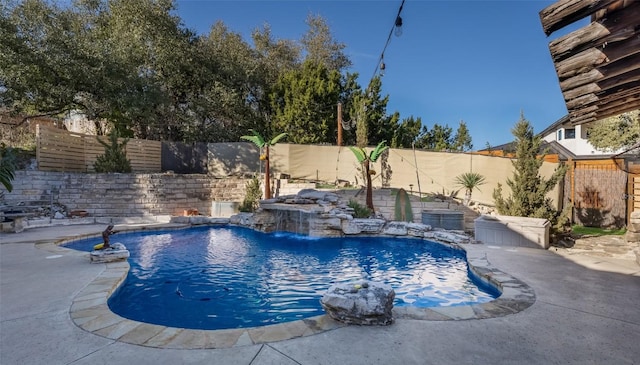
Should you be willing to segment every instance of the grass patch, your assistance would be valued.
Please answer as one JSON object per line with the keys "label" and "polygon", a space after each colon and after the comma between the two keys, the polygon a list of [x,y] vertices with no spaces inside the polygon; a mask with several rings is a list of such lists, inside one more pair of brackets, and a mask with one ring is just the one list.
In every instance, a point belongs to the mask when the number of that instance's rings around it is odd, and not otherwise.
{"label": "grass patch", "polygon": [[316,183],[316,188],[319,189],[335,189],[338,187],[334,184],[320,183]]}
{"label": "grass patch", "polygon": [[615,235],[623,235],[626,233],[626,229],[622,228],[623,229],[606,229],[595,227],[591,227],[575,225],[572,228],[572,232],[574,235],[585,236],[585,235],[592,236]]}

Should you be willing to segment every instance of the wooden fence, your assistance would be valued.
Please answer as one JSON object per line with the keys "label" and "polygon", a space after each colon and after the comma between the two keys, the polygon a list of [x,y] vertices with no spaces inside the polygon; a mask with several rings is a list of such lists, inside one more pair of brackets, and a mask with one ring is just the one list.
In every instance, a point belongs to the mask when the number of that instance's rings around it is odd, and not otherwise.
{"label": "wooden fence", "polygon": [[626,196],[627,204],[627,222],[631,221],[630,220],[631,213],[635,211],[640,211],[640,163],[639,163],[629,165],[629,172],[627,182],[627,192]]}
{"label": "wooden fence", "polygon": [[193,143],[172,142],[162,141],[161,164],[162,171],[172,171],[179,174],[208,174],[208,144],[203,142]]}
{"label": "wooden fence", "polygon": [[623,160],[606,159],[608,160],[596,160],[568,161],[569,167],[565,180],[564,193],[564,204],[573,203],[573,221],[578,224],[587,226],[616,228],[625,227],[627,215],[627,173],[619,167],[625,164]]}
{"label": "wooden fence", "polygon": [[[97,157],[105,153],[105,147],[98,142],[97,138],[109,144],[108,138],[81,134],[38,125],[36,131],[38,169],[44,171],[91,172],[95,171],[94,166]],[[127,158],[131,161],[132,172],[141,172],[152,173],[161,171],[161,142],[145,140],[129,139],[125,148]]]}

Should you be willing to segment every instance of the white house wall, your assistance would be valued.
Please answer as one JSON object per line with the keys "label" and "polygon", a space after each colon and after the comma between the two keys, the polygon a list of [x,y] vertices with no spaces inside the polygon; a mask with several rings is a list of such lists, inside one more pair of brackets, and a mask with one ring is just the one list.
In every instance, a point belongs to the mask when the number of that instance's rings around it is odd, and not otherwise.
{"label": "white house wall", "polygon": [[[623,151],[605,152],[597,150],[587,139],[587,131],[589,128],[589,124],[586,124],[573,126],[567,125],[561,126],[554,131],[542,137],[545,142],[551,142],[555,141],[570,151],[577,156],[587,156],[610,155]],[[575,128],[575,138],[567,139],[566,136],[566,129],[571,129]],[[561,131],[562,139],[558,139],[559,131]]]}

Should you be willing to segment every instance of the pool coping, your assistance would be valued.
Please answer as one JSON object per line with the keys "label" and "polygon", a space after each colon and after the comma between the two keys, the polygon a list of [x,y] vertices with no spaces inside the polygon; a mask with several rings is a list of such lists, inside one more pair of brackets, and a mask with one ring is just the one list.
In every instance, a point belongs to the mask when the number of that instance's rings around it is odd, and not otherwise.
{"label": "pool coping", "polygon": [[[217,349],[268,343],[308,336],[348,326],[334,320],[326,314],[289,322],[258,327],[214,330],[202,330],[171,327],[140,322],[124,318],[112,312],[107,305],[108,299],[125,280],[130,267],[127,261],[98,264],[106,268],[73,298],[69,313],[74,324],[80,328],[95,335],[121,342],[155,348],[180,349]],[[392,308],[394,320],[403,319],[435,321],[451,321],[496,318],[518,313],[533,305],[536,299],[534,291],[530,286],[518,279],[492,266],[484,255],[470,252],[464,246],[436,241],[466,251],[469,269],[481,279],[497,287],[503,293],[497,298],[489,302],[463,306],[421,308],[408,306]],[[66,248],[59,245],[74,240],[99,236],[95,234],[64,238],[37,246],[52,251],[70,253],[85,257],[89,263],[89,253]],[[189,225],[176,225],[171,227],[156,227],[148,229],[127,229],[126,232],[189,228]]]}

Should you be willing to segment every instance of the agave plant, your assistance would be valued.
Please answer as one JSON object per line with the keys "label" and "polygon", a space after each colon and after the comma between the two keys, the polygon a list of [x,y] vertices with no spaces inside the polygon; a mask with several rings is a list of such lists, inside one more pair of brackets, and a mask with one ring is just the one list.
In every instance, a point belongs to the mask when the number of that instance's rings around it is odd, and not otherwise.
{"label": "agave plant", "polygon": [[269,147],[274,145],[288,134],[282,133],[273,138],[269,140],[265,140],[261,134],[255,130],[251,129],[250,131],[254,134],[251,136],[241,136],[240,138],[254,143],[260,150],[260,160],[265,161],[265,199],[271,199],[270,178]]}
{"label": "agave plant", "polygon": [[373,201],[372,196],[372,185],[371,176],[376,172],[370,168],[370,164],[376,162],[383,152],[387,150],[390,146],[386,146],[386,141],[381,141],[368,155],[364,148],[351,146],[349,148],[354,154],[359,162],[363,167],[364,172],[366,177],[366,185],[367,189],[366,198],[366,206],[373,211],[374,211]]}
{"label": "agave plant", "polygon": [[476,189],[480,191],[479,186],[486,183],[484,176],[478,173],[471,172],[467,172],[456,176],[455,181],[455,185],[465,188],[465,194],[464,205],[468,205],[470,203],[472,195],[472,190]]}

